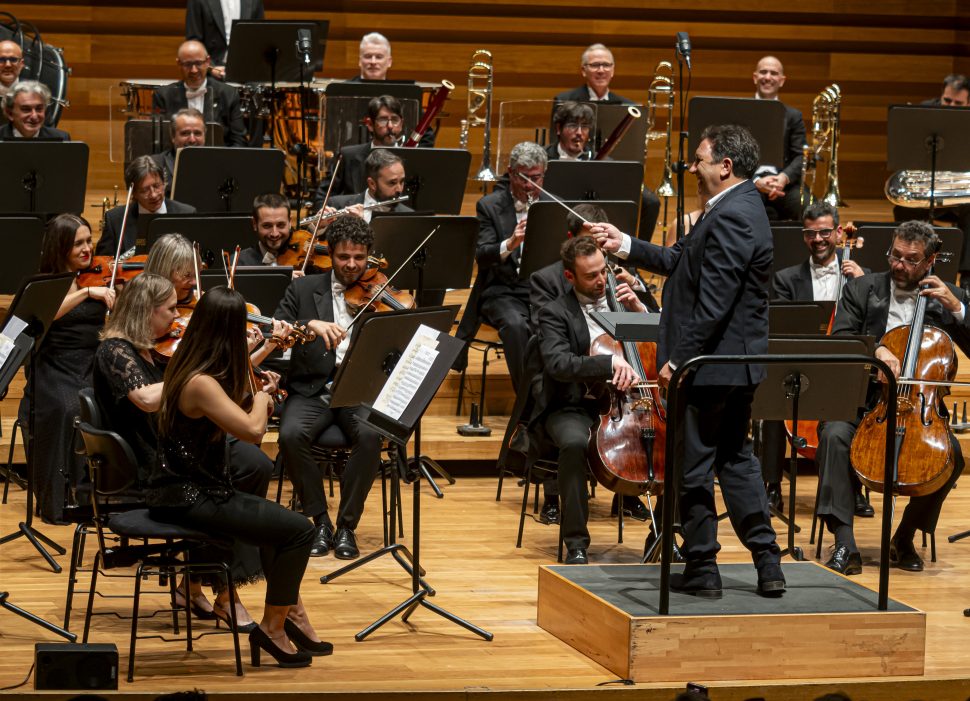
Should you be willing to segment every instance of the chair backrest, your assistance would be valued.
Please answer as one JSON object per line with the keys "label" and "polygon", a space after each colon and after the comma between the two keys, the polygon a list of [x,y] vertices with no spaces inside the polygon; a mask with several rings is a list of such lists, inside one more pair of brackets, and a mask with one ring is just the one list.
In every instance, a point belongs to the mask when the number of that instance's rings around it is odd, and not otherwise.
{"label": "chair backrest", "polygon": [[79,402],[80,406],[79,415],[81,421],[95,428],[102,429],[105,427],[104,413],[96,397],[93,387],[84,387],[79,392]]}
{"label": "chair backrest", "polygon": [[83,421],[77,426],[83,440],[93,486],[94,499],[98,499],[133,491],[137,481],[137,461],[131,448],[121,436],[114,432],[95,427]]}

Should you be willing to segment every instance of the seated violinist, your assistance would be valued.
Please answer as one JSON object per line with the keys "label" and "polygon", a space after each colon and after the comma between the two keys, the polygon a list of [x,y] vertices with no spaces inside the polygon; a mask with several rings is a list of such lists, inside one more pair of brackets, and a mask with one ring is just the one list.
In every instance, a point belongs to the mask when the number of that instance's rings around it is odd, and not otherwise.
{"label": "seated violinist", "polygon": [[[833,334],[871,335],[880,338],[891,329],[912,323],[919,295],[926,299],[926,322],[945,330],[964,352],[970,351],[967,332],[970,322],[960,289],[929,273],[934,263],[941,242],[937,233],[925,222],[909,221],[897,227],[888,256],[889,270],[851,279],[844,287],[833,328]],[[855,421],[822,422],[819,427],[819,444],[816,456],[821,481],[817,511],[835,538],[832,554],[825,566],[845,575],[859,574],[862,570],[862,557],[854,539],[853,520],[855,505],[852,486],[853,468],[849,460],[851,445],[862,417],[862,413]],[[916,531],[934,532],[944,500],[962,471],[964,463],[960,444],[948,429],[954,460],[954,471],[939,489],[927,495],[910,498],[890,545],[890,565],[914,572],[923,570],[923,562],[913,544]],[[874,353],[899,376],[901,361],[887,347],[880,345]],[[942,416],[948,415],[943,405]]]}
{"label": "seated violinist", "polygon": [[[352,318],[344,294],[365,272],[373,243],[373,235],[368,224],[358,217],[341,214],[328,227],[326,233],[333,267],[330,271],[293,280],[274,314],[275,318],[307,326],[317,334],[317,341],[293,347],[286,384],[289,396],[283,407],[278,441],[281,455],[305,514],[312,519],[316,528],[311,556],[324,556],[332,550],[338,559],[353,559],[359,556],[355,532],[363,512],[365,500],[378,472],[382,440],[375,431],[357,423],[357,407],[330,408],[330,383],[349,346],[347,330]],[[340,502],[336,519],[336,530],[329,514],[321,470],[311,451],[314,440],[325,430],[335,423],[352,443],[352,449],[340,481]]]}
{"label": "seated violinist", "polygon": [[[539,314],[539,344],[544,368],[541,389],[532,414],[532,423],[538,426],[540,435],[553,443],[559,450],[558,469],[562,536],[567,549],[566,564],[587,564],[590,539],[588,530],[587,451],[591,428],[595,425],[598,412],[596,404],[587,394],[586,384],[597,381],[612,382],[617,390],[623,391],[640,380],[633,368],[623,357],[615,355],[589,355],[592,341],[605,332],[590,315],[592,311],[608,311],[606,259],[591,236],[570,238],[562,245],[561,254],[565,276],[572,289],[543,307]],[[622,282],[617,287],[617,300],[629,311],[647,311],[629,286]]]}
{"label": "seated violinist", "polygon": [[[257,244],[242,250],[239,255],[237,264],[241,266],[279,266],[277,259],[285,249],[290,240],[291,232],[291,212],[288,199],[277,193],[268,193],[254,198],[252,213],[252,225],[257,238]],[[304,272],[294,268],[293,278],[303,277]]]}
{"label": "seated violinist", "polygon": [[402,197],[405,187],[405,170],[403,160],[392,152],[385,149],[373,149],[365,160],[366,186],[364,190],[356,194],[331,197],[328,211],[347,208],[349,212],[362,218],[365,222],[370,223],[374,212],[413,212],[414,210],[402,203],[382,206],[378,203]]}

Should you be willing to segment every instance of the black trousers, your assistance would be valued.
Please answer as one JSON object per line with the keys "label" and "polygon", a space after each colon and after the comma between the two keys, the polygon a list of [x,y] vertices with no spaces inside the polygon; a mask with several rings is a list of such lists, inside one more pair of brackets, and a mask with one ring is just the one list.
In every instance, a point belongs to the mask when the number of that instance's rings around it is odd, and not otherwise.
{"label": "black trousers", "polygon": [[587,449],[594,420],[593,416],[582,407],[566,407],[547,416],[544,422],[545,436],[558,448],[558,487],[561,511],[561,529],[564,542],[568,549],[589,548],[590,539],[587,523],[589,515],[587,477]]}
{"label": "black trousers", "polygon": [[506,361],[514,388],[519,387],[525,368],[525,352],[528,341],[532,334],[529,325],[530,318],[529,287],[521,284],[513,287],[503,285],[500,293],[496,287],[491,286],[485,292],[480,307],[480,314],[487,323],[495,327],[503,344]]}
{"label": "black trousers", "polygon": [[278,606],[296,605],[299,596],[300,584],[306,568],[315,530],[304,517],[264,498],[236,491],[228,501],[220,502],[206,497],[190,507],[151,508],[151,516],[162,521],[176,523],[239,542],[258,547],[262,570],[266,578],[266,604]]}
{"label": "black trousers", "polygon": [[266,496],[273,469],[273,461],[256,445],[242,441],[232,436],[228,436],[230,469],[233,486],[239,491],[261,497]]}
{"label": "black trousers", "polygon": [[340,501],[336,523],[337,528],[356,529],[362,515],[365,501],[379,469],[382,440],[377,432],[359,423],[357,419],[358,407],[331,408],[319,397],[308,398],[292,393],[285,402],[281,419],[279,437],[280,451],[295,489],[302,502],[303,512],[312,518],[327,513],[328,508],[321,469],[309,450],[315,439],[329,426],[336,423],[352,443],[351,453],[340,480]]}
{"label": "black trousers", "polygon": [[[857,478],[850,463],[851,444],[860,420],[849,422],[825,422],[820,425],[820,438],[816,458],[819,468],[820,490],[817,510],[819,515],[831,515],[845,524],[852,525],[854,514],[854,502],[853,481]],[[959,443],[951,431],[949,435],[954,455],[955,467],[949,480],[937,491],[927,495],[911,498],[904,510],[899,527],[902,532],[914,532],[918,529],[931,532],[935,530],[943,503],[964,468],[964,461]]]}
{"label": "black trousers", "polygon": [[641,206],[640,210],[637,237],[642,240],[651,242],[660,213],[661,206],[661,202],[658,196],[650,189],[644,186],[641,193]]}
{"label": "black trousers", "polygon": [[696,570],[714,570],[720,545],[717,540],[717,516],[714,493],[714,478],[718,480],[732,525],[740,540],[751,552],[756,567],[779,562],[780,558],[775,533],[771,525],[759,461],[754,457],[748,433],[752,402],[756,386],[745,386],[692,386],[685,389],[687,400],[677,437],[677,456],[682,459],[683,477],[680,494],[680,510],[685,539],[685,554],[689,564]]}

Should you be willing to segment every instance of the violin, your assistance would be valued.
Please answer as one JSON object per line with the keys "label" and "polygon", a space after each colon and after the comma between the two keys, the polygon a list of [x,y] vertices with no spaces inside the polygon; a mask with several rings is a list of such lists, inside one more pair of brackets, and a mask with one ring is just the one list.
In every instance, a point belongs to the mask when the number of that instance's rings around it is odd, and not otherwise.
{"label": "violin", "polygon": [[148,255],[133,255],[122,259],[115,265],[115,256],[93,256],[90,266],[78,272],[77,281],[78,288],[110,286],[114,270],[115,285],[129,281],[144,271]]}
{"label": "violin", "polygon": [[368,256],[368,265],[363,275],[352,285],[347,288],[344,293],[345,302],[349,312],[353,315],[365,309],[369,311],[380,312],[414,309],[416,305],[413,296],[388,284],[388,277],[380,271],[387,266],[387,261],[381,257]]}
{"label": "violin", "polygon": [[309,258],[308,264],[322,272],[332,270],[332,264],[328,245],[324,242],[315,241],[311,249],[310,244],[315,238],[313,233],[307,230],[300,229],[291,233],[289,240],[281,249],[276,259],[278,264],[282,266],[291,266],[295,268],[305,268],[308,256]]}
{"label": "violin", "polygon": [[[645,494],[661,494],[663,489],[667,424],[666,409],[659,394],[656,367],[656,344],[649,342],[619,342],[604,332],[591,343],[590,355],[608,354],[621,356],[633,367],[638,376],[647,382],[622,392],[608,386],[602,398],[602,405],[594,439],[589,446],[590,465],[596,479],[608,489],[623,496],[639,496]],[[616,278],[612,268],[607,267],[607,292],[610,309],[615,312],[622,310],[616,295]]]}

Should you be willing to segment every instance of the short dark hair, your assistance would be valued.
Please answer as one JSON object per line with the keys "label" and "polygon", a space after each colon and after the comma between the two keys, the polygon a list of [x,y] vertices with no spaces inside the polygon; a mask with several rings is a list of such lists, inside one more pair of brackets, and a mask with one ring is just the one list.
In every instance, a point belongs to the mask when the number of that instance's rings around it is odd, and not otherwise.
{"label": "short dark hair", "polygon": [[712,125],[705,128],[701,135],[701,141],[707,140],[711,141],[712,156],[716,162],[728,158],[732,161],[732,171],[735,176],[746,179],[752,177],[759,165],[760,152],[758,144],[748,130],[744,126],[732,124],[728,125]]}
{"label": "short dark hair", "polygon": [[558,105],[555,111],[554,118],[554,123],[557,128],[562,129],[566,123],[571,122],[585,123],[592,126],[595,120],[593,108],[587,103],[583,103],[572,101],[566,101]]}
{"label": "short dark hair", "polygon": [[252,217],[254,220],[258,219],[258,213],[259,209],[264,208],[276,209],[285,207],[289,215],[290,211],[290,204],[287,198],[278,193],[265,193],[254,198],[252,209]]}
{"label": "short dark hair", "polygon": [[594,239],[587,236],[575,237],[567,239],[562,245],[560,251],[561,258],[565,269],[575,273],[575,262],[577,258],[593,255],[600,250]]}
{"label": "short dark hair", "polygon": [[156,175],[164,182],[164,174],[160,166],[148,155],[144,155],[134,159],[126,168],[124,174],[126,188],[136,184],[146,177],[153,174]]}
{"label": "short dark hair", "polygon": [[366,246],[369,252],[372,248],[374,239],[370,226],[361,218],[351,214],[337,216],[328,226],[326,232],[328,246],[330,251],[334,252],[338,243],[345,242]]}
{"label": "short dark hair", "polygon": [[567,232],[569,236],[576,236],[580,231],[584,223],[584,219],[589,222],[609,222],[608,217],[604,209],[598,205],[591,203],[581,203],[573,208],[573,211],[568,213],[567,218]]}
{"label": "short dark hair", "polygon": [[802,217],[802,221],[814,221],[826,216],[831,216],[833,220],[834,225],[839,226],[839,215],[836,207],[822,200],[817,200],[808,206],[804,211]]}
{"label": "short dark hair", "polygon": [[964,74],[948,74],[943,81],[943,88],[949,87],[956,92],[965,91],[970,92],[970,80]]}
{"label": "short dark hair", "polygon": [[371,99],[368,104],[368,115],[371,120],[376,120],[381,108],[385,108],[397,116],[402,116],[402,106],[399,99],[391,95],[380,95]]}
{"label": "short dark hair", "polygon": [[373,148],[365,161],[366,177],[376,180],[381,170],[386,167],[399,163],[403,163],[403,160],[396,154],[385,148]]}
{"label": "short dark hair", "polygon": [[177,119],[186,117],[197,119],[203,122],[203,128],[204,126],[204,114],[195,108],[187,107],[179,110],[170,117],[169,130],[170,128],[170,137],[174,138],[177,132]]}
{"label": "short dark hair", "polygon": [[920,242],[924,244],[924,252],[927,257],[936,253],[942,244],[942,240],[932,226],[926,222],[914,220],[904,222],[897,227],[893,235],[893,241],[898,239],[908,243]]}

